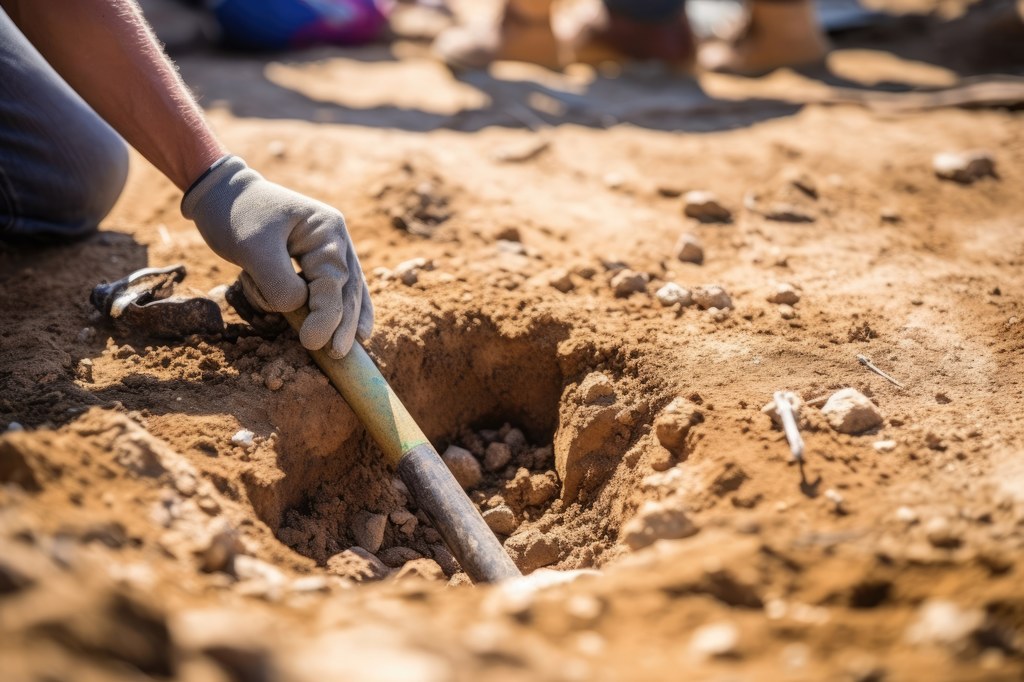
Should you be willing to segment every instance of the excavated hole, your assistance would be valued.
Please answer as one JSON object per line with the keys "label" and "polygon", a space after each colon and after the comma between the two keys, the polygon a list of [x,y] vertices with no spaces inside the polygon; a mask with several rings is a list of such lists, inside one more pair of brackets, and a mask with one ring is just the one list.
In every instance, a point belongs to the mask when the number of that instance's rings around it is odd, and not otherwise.
{"label": "excavated hole", "polygon": [[[373,349],[383,372],[440,454],[453,445],[471,451],[481,465],[482,477],[468,492],[481,511],[502,507],[490,521],[502,541],[524,523],[534,523],[560,501],[551,443],[558,425],[560,401],[568,382],[559,361],[558,344],[569,336],[566,324],[551,322],[538,324],[516,336],[505,335],[489,320],[464,316],[438,319],[433,326],[410,333],[394,331]],[[281,431],[278,464],[284,476],[274,481],[247,481],[248,494],[259,517],[273,529],[281,542],[324,566],[330,557],[355,545],[366,546],[392,568],[421,556],[435,559],[449,576],[458,569],[437,534],[396,476],[382,462],[379,450],[330,387],[307,379],[280,390],[281,400],[271,408],[271,418]],[[533,550],[529,562],[554,563],[559,557],[549,549]],[[365,528],[379,527],[386,516],[381,546],[373,547],[381,535]]]}

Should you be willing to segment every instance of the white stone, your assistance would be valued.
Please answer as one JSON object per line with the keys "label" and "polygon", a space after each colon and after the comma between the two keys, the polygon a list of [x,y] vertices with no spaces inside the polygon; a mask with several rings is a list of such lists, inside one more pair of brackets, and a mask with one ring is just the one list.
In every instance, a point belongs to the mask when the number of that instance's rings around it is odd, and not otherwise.
{"label": "white stone", "polygon": [[894,440],[881,440],[873,443],[873,448],[880,453],[888,453],[894,451],[897,446],[897,442]]}
{"label": "white stone", "polygon": [[241,429],[231,437],[231,442],[234,444],[246,447],[253,445],[255,436],[253,432],[247,429]]}
{"label": "white stone", "polygon": [[737,653],[740,636],[739,630],[735,625],[725,622],[703,625],[695,631],[689,643],[689,649],[692,654],[703,659],[733,656]]}
{"label": "white stone", "polygon": [[918,519],[918,513],[913,509],[906,506],[901,506],[896,511],[895,515],[898,521],[910,524],[915,523]]}
{"label": "white stone", "polygon": [[408,260],[401,263],[394,269],[393,276],[401,281],[407,286],[411,286],[417,283],[420,271],[425,270],[431,270],[433,266],[433,262],[429,259],[421,257]]}
{"label": "white stone", "polygon": [[674,282],[668,282],[657,290],[655,295],[660,304],[667,307],[677,305],[684,307],[693,304],[693,297],[690,291],[686,289]]}
{"label": "white stone", "polygon": [[830,397],[822,409],[822,413],[827,419],[832,428],[841,433],[850,434],[858,434],[881,426],[884,420],[880,411],[868,398],[858,391],[852,388],[847,388],[836,392]]}
{"label": "white stone", "polygon": [[732,308],[733,304],[731,298],[724,288],[718,285],[708,285],[695,288],[692,293],[694,302],[701,308],[706,310],[711,308],[724,309]]}
{"label": "white stone", "polygon": [[450,445],[441,457],[463,489],[469,489],[478,485],[482,477],[482,472],[480,464],[470,451],[454,445]]}
{"label": "white stone", "polygon": [[944,646],[959,647],[964,645],[969,637],[983,625],[985,618],[984,612],[979,609],[964,609],[954,602],[942,599],[932,599],[925,602],[919,609],[917,616],[906,631],[906,639],[912,644],[920,646]]}
{"label": "white stone", "polygon": [[962,152],[947,152],[936,154],[933,158],[933,168],[937,176],[942,179],[952,180],[959,183],[968,184],[987,176],[995,176],[995,160],[989,152],[981,150]]}

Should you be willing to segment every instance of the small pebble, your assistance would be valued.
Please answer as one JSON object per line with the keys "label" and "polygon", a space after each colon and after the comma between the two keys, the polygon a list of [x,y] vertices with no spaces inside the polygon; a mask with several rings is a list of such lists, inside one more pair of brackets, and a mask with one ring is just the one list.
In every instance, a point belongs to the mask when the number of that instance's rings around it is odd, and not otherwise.
{"label": "small pebble", "polygon": [[822,409],[822,413],[827,419],[833,429],[841,433],[855,435],[881,426],[883,422],[883,416],[877,407],[865,396],[853,388],[847,388],[836,392],[830,397]]}
{"label": "small pebble", "polygon": [[673,452],[680,452],[684,447],[687,435],[693,426],[704,421],[703,413],[690,401],[681,397],[677,397],[668,404],[655,420],[654,425],[655,434],[660,444],[667,449]]}
{"label": "small pebble", "polygon": [[731,221],[732,216],[730,211],[721,204],[712,192],[695,190],[685,193],[684,198],[684,214],[688,217],[693,218],[703,223],[726,223]]}
{"label": "small pebble", "polygon": [[799,302],[801,297],[799,291],[792,284],[783,282],[778,284],[773,292],[767,298],[768,302],[779,304],[784,304],[792,306]]}
{"label": "small pebble", "polygon": [[933,158],[933,169],[938,177],[963,184],[968,184],[985,177],[996,177],[995,160],[989,152],[982,150],[962,152],[948,152],[936,154]]}
{"label": "small pebble", "polygon": [[77,341],[80,343],[87,343],[93,340],[96,336],[96,332],[94,328],[87,326],[80,330],[77,336]]}
{"label": "small pebble", "polygon": [[696,630],[690,640],[689,647],[691,654],[702,659],[730,657],[737,654],[740,635],[738,628],[730,623],[722,622],[704,625]]}
{"label": "small pebble", "polygon": [[985,614],[981,609],[964,609],[954,602],[943,599],[930,599],[921,605],[914,620],[906,631],[906,639],[912,644],[920,646],[940,646],[958,648],[966,647],[973,634],[984,624]]}
{"label": "small pebble", "polygon": [[401,263],[394,269],[393,276],[400,280],[404,285],[411,286],[418,282],[419,272],[426,270],[431,270],[433,267],[433,262],[426,258],[421,257],[408,260]]}
{"label": "small pebble", "polygon": [[494,532],[501,535],[510,535],[515,532],[518,525],[513,510],[506,505],[502,504],[483,513],[483,517],[489,528]]}
{"label": "small pebble", "polygon": [[654,502],[649,500],[643,504],[635,516],[623,525],[620,535],[621,541],[634,551],[648,546],[659,540],[666,539],[678,539],[688,537],[697,533],[697,528],[679,504],[673,501]]}
{"label": "small pebble", "polygon": [[733,304],[731,298],[724,288],[718,285],[708,285],[695,288],[692,292],[694,302],[702,309],[716,308],[720,310],[732,308]]}
{"label": "small pebble", "polygon": [[961,536],[947,518],[942,516],[936,516],[928,520],[924,527],[926,537],[931,545],[938,548],[953,548],[961,545]]}
{"label": "small pebble", "polygon": [[616,273],[610,281],[615,296],[622,298],[628,297],[634,293],[645,292],[649,278],[648,273],[641,273],[625,268]]}
{"label": "small pebble", "polygon": [[382,545],[388,519],[387,515],[365,512],[357,514],[352,527],[353,536],[357,544],[372,553],[377,552]]}
{"label": "small pebble", "polygon": [[784,320],[791,320],[797,317],[797,313],[795,308],[791,305],[786,304],[782,304],[778,306],[778,310],[780,317]]}
{"label": "small pebble", "polygon": [[873,447],[877,453],[888,453],[894,451],[897,446],[897,442],[894,440],[881,440],[873,443]]}
{"label": "small pebble", "polygon": [[660,304],[667,307],[678,305],[684,307],[693,304],[693,297],[690,291],[673,282],[668,282],[657,290],[655,295]]}
{"label": "small pebble", "polygon": [[484,461],[484,468],[488,471],[494,472],[503,468],[511,461],[512,453],[510,446],[502,442],[496,442],[488,445],[485,452]]}
{"label": "small pebble", "polygon": [[556,269],[551,272],[548,277],[548,285],[562,293],[567,293],[571,291],[575,288],[575,284],[572,279],[571,275],[567,270],[561,269]]}
{"label": "small pebble", "polygon": [[245,447],[253,445],[255,437],[255,433],[247,429],[241,429],[231,437],[231,443]]}
{"label": "small pebble", "polygon": [[704,250],[699,239],[694,234],[685,233],[679,238],[674,250],[675,257],[682,262],[697,264],[702,264],[704,259]]}
{"label": "small pebble", "polygon": [[470,451],[454,445],[450,445],[441,457],[463,489],[469,489],[478,485],[483,476],[480,464]]}
{"label": "small pebble", "polygon": [[895,515],[898,521],[910,524],[915,523],[918,519],[918,513],[913,509],[906,506],[901,506],[896,511]]}

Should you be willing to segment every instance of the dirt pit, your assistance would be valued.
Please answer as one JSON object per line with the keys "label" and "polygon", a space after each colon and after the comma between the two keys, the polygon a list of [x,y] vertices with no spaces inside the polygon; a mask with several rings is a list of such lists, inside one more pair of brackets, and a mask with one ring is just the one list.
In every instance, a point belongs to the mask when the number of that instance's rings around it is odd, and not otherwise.
{"label": "dirt pit", "polygon": [[[188,265],[187,285],[218,299],[238,270],[214,256],[179,212],[179,192],[136,156],[125,194],[96,236],[46,248],[0,247],[0,629],[0,669],[5,680],[554,680],[693,679],[1009,680],[1024,671],[1024,453],[1023,142],[1020,112],[1007,107],[943,108],[894,88],[972,85],[968,77],[1020,72],[1019,41],[999,42],[1014,29],[984,6],[961,19],[895,18],[881,29],[837,35],[827,67],[749,79],[702,74],[694,81],[643,68],[557,74],[519,64],[455,76],[431,59],[421,38],[351,51],[332,49],[260,57],[186,51],[177,61],[226,144],[269,178],[344,209],[374,297],[378,322],[367,349],[528,578],[497,586],[471,586],[345,403],[300,348],[294,335],[188,338],[174,343],[116,330],[97,317],[87,300],[92,286],[145,266]],[[763,408],[778,390],[799,395],[804,461],[794,462],[783,432]],[[996,172],[966,183],[936,174],[935,155],[987,150]],[[715,222],[700,219],[694,202],[690,190],[713,193]],[[859,363],[860,355],[899,384]]]}

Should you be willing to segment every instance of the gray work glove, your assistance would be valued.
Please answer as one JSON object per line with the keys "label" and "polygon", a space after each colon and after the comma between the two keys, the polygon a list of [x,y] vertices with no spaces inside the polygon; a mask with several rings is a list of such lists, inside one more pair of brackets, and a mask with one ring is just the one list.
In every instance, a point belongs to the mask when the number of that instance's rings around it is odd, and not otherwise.
{"label": "gray work glove", "polygon": [[[185,194],[181,208],[184,216],[194,221],[207,244],[221,257],[243,268],[242,283],[250,302],[269,311],[289,313],[308,301],[310,313],[300,331],[300,342],[308,349],[317,350],[329,345],[328,354],[339,359],[350,351],[356,337],[363,341],[372,333],[374,313],[362,271],[341,213],[331,207],[268,181],[251,169],[238,156],[228,156],[214,164]],[[297,260],[308,283],[294,271],[292,258]]]}

